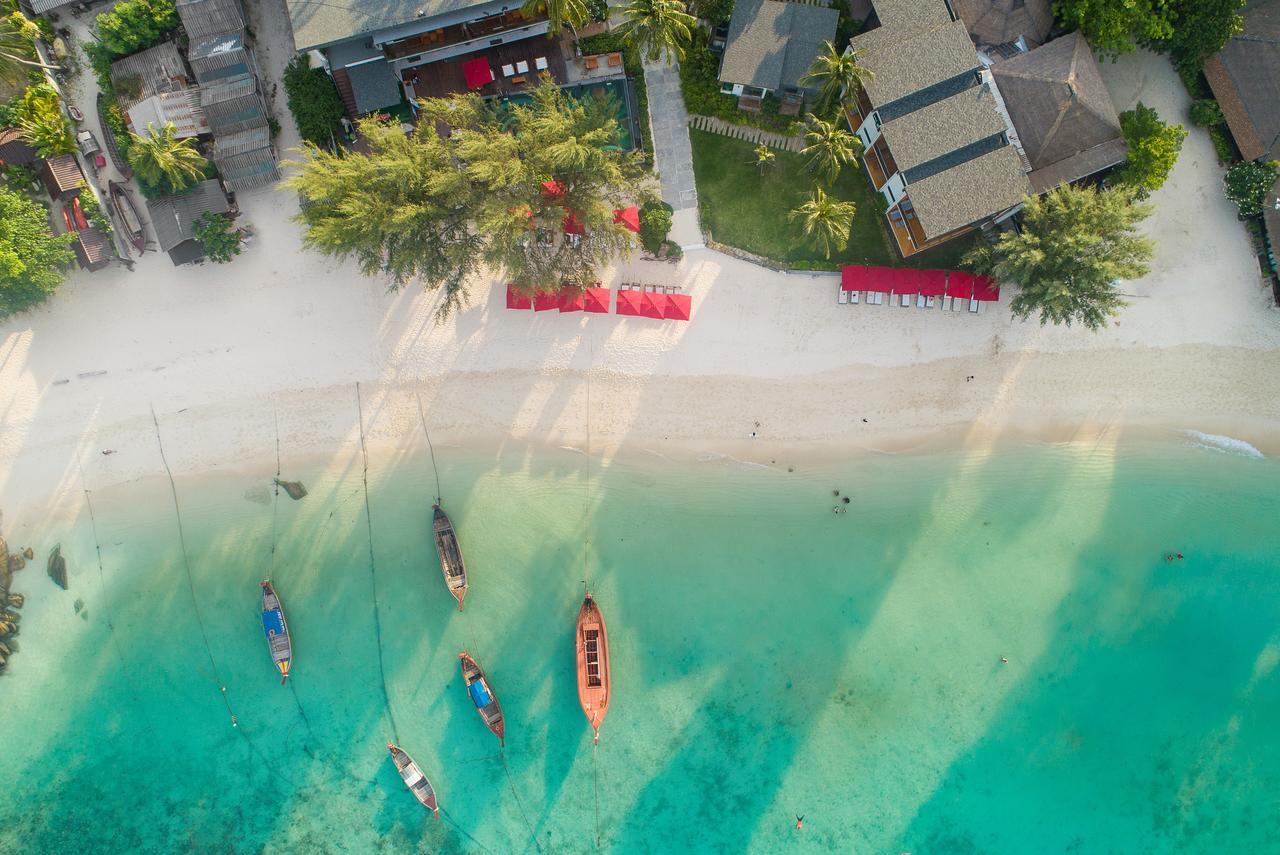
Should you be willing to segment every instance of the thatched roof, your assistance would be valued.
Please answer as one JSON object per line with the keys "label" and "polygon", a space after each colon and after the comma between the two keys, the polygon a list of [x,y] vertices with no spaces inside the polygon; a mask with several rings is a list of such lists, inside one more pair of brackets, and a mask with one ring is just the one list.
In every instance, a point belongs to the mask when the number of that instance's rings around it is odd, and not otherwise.
{"label": "thatched roof", "polygon": [[1245,159],[1252,160],[1261,158],[1280,159],[1280,0],[1254,0],[1243,9],[1244,30],[1230,39],[1221,52],[1205,62],[1204,73],[1220,105],[1237,145]]}
{"label": "thatched roof", "polygon": [[1035,192],[1044,192],[1061,183],[1077,180],[1125,160],[1127,150],[1120,129],[1119,119],[1090,48],[1080,33],[1074,33],[994,65],[990,70],[1031,167],[1030,179]]}
{"label": "thatched roof", "polygon": [[995,45],[1016,42],[1019,37],[1025,38],[1029,48],[1043,44],[1054,23],[1050,0],[952,0],[953,7],[976,43],[984,45]]}

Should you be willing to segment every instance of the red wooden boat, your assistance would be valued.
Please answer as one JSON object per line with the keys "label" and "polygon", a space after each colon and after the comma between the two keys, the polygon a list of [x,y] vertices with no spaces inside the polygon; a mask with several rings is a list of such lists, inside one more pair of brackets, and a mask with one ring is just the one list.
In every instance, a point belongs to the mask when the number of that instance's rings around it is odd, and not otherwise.
{"label": "red wooden boat", "polygon": [[589,590],[585,596],[577,618],[576,647],[578,690],[581,706],[594,731],[594,743],[598,744],[599,730],[608,709],[611,692],[611,674],[608,654],[607,633],[604,619]]}
{"label": "red wooden boat", "polygon": [[462,673],[469,697],[486,726],[499,738],[501,745],[505,745],[505,722],[499,701],[491,688],[483,671],[466,650],[459,654]]}
{"label": "red wooden boat", "polygon": [[89,224],[81,206],[79,196],[72,198],[70,202],[72,214],[78,230],[89,228]]}
{"label": "red wooden boat", "polygon": [[414,760],[402,749],[393,743],[386,744],[394,763],[406,786],[423,806],[432,811],[439,820],[440,815],[435,792],[433,787]]}

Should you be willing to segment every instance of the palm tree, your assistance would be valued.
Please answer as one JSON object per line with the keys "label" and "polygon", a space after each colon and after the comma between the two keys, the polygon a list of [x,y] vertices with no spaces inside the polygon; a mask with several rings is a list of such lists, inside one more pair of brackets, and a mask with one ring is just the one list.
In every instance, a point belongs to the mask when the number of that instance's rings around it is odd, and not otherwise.
{"label": "palm tree", "polygon": [[793,221],[801,220],[805,234],[816,248],[823,248],[825,258],[830,258],[832,247],[841,252],[846,248],[853,219],[856,213],[856,204],[830,196],[819,186],[815,185],[812,196],[799,207],[790,212],[789,219]]}
{"label": "palm tree", "polygon": [[59,66],[46,64],[40,61],[33,42],[40,34],[39,28],[17,8],[16,0],[0,0],[0,80],[11,83],[24,81],[27,71],[35,68],[60,70]]}
{"label": "palm tree", "polygon": [[762,176],[766,167],[772,165],[776,159],[775,153],[765,144],[761,142],[754,151],[756,158],[754,163],[759,169]]}
{"label": "palm tree", "polygon": [[838,52],[831,41],[826,41],[809,71],[799,79],[801,84],[815,84],[819,86],[818,112],[827,113],[845,98],[850,96],[875,74],[861,65],[862,52],[851,47],[842,52]]}
{"label": "palm tree", "polygon": [[193,139],[177,139],[175,124],[166,122],[164,126],[158,129],[148,122],[146,135],[130,134],[131,142],[127,159],[142,183],[173,193],[180,193],[190,188],[203,176],[207,162],[197,149]]}
{"label": "palm tree", "polygon": [[802,153],[810,158],[810,170],[829,183],[834,183],[844,165],[856,165],[861,146],[860,140],[834,122],[811,116],[809,122],[809,127],[805,134],[807,144]]}
{"label": "palm tree", "polygon": [[685,49],[691,40],[692,29],[696,24],[696,19],[684,11],[685,7],[681,0],[633,0],[624,10],[625,21],[619,29],[625,41],[635,46],[647,60],[654,61],[660,58],[665,51],[669,63],[673,55],[676,60],[684,59]]}
{"label": "palm tree", "polygon": [[566,23],[576,28],[587,22],[588,13],[584,0],[527,0],[520,9],[525,15],[534,16],[545,11],[549,19],[548,38],[555,38]]}

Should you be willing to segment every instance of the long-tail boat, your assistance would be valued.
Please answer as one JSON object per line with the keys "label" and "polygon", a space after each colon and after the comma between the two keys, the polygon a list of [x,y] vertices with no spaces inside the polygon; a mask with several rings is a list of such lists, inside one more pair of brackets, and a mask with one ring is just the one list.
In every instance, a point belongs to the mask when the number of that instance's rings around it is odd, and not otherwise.
{"label": "long-tail boat", "polygon": [[403,749],[392,743],[386,744],[394,763],[406,786],[423,806],[432,811],[439,820],[440,815],[435,792],[433,786],[416,763]]}
{"label": "long-tail boat", "polygon": [[459,654],[463,679],[471,700],[485,724],[499,739],[501,745],[505,745],[505,725],[502,710],[496,695],[492,690],[483,671],[466,650]]}
{"label": "long-tail boat", "polygon": [[434,504],[433,509],[433,533],[443,575],[450,592],[455,598],[461,612],[468,585],[467,574],[459,543],[452,523],[439,504]]}
{"label": "long-tail boat", "polygon": [[145,247],[145,237],[143,227],[130,197],[125,187],[117,182],[109,182],[109,188],[112,204],[128,236],[130,242],[139,253],[143,252]]}
{"label": "long-tail boat", "polygon": [[262,597],[262,619],[271,657],[282,676],[281,684],[284,685],[290,670],[292,654],[291,640],[281,603],[270,581],[263,581],[261,585]]}
{"label": "long-tail boat", "polygon": [[609,661],[606,625],[598,606],[588,590],[578,613],[576,633],[576,651],[578,690],[581,706],[594,732],[594,743],[598,744],[600,727],[608,709],[611,692],[611,673]]}

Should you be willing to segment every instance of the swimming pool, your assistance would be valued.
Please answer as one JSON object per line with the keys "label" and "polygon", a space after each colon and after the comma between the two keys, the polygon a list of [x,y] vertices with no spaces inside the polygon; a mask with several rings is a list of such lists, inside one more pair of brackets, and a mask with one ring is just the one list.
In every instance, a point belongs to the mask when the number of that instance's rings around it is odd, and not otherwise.
{"label": "swimming pool", "polygon": [[[627,150],[636,149],[639,130],[636,118],[637,108],[633,85],[628,78],[616,78],[560,87],[571,98],[580,99],[584,97],[612,98],[617,106],[617,120],[621,130],[620,143]],[[497,99],[505,103],[528,104],[532,102],[532,97],[524,94],[518,94]]]}

